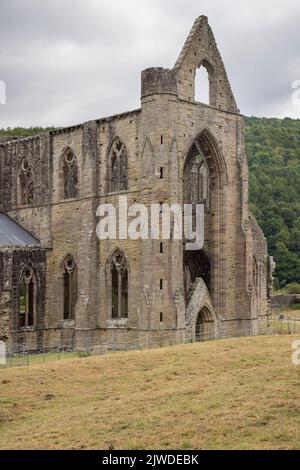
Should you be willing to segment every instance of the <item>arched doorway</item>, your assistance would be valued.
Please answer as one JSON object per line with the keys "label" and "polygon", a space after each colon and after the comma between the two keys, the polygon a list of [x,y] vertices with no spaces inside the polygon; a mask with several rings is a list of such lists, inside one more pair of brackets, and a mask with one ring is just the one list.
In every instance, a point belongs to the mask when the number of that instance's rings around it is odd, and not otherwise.
{"label": "arched doorway", "polygon": [[208,307],[203,307],[198,314],[195,326],[195,341],[197,342],[206,341],[214,339],[215,334],[214,333],[214,322],[213,317]]}

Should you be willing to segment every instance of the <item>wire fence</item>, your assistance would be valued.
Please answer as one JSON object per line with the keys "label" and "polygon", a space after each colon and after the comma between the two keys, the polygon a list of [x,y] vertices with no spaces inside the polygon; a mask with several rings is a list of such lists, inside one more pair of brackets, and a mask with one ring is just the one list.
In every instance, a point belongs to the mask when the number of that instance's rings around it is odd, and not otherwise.
{"label": "wire fence", "polygon": [[[72,341],[67,341],[54,348],[52,342],[44,341],[41,347],[37,348],[35,343],[28,342],[21,344],[7,344],[6,348],[5,361],[0,362],[0,368],[10,367],[27,366],[38,363],[45,364],[64,359],[87,357],[93,355],[102,355],[116,352],[143,349],[150,349],[174,346],[178,344],[196,342],[205,342],[239,337],[254,336],[246,329],[237,331],[236,327],[226,328],[225,332],[221,331],[216,335],[213,329],[208,330],[202,325],[195,333],[195,337],[191,340],[187,340],[178,338],[178,332],[163,330],[159,332],[151,332],[140,333],[137,338],[133,338],[125,329],[120,336],[120,331],[116,332],[116,336],[107,340],[103,340],[92,338],[86,338],[80,342],[80,346]],[[273,335],[300,334],[300,318],[290,318],[280,313],[268,317],[268,319],[257,334],[266,336]]]}

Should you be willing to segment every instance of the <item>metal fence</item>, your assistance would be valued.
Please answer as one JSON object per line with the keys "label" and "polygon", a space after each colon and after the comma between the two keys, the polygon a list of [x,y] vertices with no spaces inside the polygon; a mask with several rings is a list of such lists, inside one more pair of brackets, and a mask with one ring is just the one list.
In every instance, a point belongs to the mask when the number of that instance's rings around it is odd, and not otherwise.
{"label": "metal fence", "polygon": [[[173,333],[169,331],[162,330],[158,336],[156,331],[155,338],[151,339],[151,333],[144,334],[139,336],[138,340],[133,341],[125,330],[121,337],[108,341],[98,341],[94,339],[85,339],[80,350],[73,346],[73,344],[67,342],[55,348],[50,343],[44,342],[42,348],[34,352],[34,345],[29,343],[19,344],[6,344],[6,359],[5,364],[0,362],[0,369],[3,367],[10,367],[27,366],[38,363],[42,363],[47,364],[54,361],[70,358],[79,358],[131,350],[160,348],[173,346],[184,341],[180,341],[176,340]],[[258,334],[263,336],[287,334],[300,334],[300,318],[291,319],[281,314],[277,314],[269,317],[268,321]],[[240,337],[251,336],[248,329],[237,333],[236,329],[228,330],[224,333],[220,334],[217,339],[211,331],[207,332],[203,331],[197,333],[195,341],[186,341],[184,343],[199,342],[205,342]]]}

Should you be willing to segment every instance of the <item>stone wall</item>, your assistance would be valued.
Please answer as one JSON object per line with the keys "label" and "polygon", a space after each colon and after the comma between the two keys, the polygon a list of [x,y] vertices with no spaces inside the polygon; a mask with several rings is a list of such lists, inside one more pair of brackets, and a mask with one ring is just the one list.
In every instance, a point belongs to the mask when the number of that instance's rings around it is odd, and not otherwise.
{"label": "stone wall", "polygon": [[9,327],[11,308],[11,299],[10,284],[7,279],[6,273],[7,271],[7,267],[6,258],[3,252],[0,249],[0,341],[6,342],[9,337],[9,332],[10,328]]}
{"label": "stone wall", "polygon": [[[0,336],[4,336],[8,338],[11,343],[19,344],[27,341],[29,336],[34,349],[43,342],[43,331],[45,324],[45,306],[46,278],[46,257],[45,250],[41,248],[28,247],[30,248],[1,248],[0,253]],[[25,268],[33,267],[38,288],[36,301],[37,313],[35,327],[21,329],[19,325],[19,294],[21,278]]]}
{"label": "stone wall", "polygon": [[286,308],[290,307],[294,305],[299,305],[299,310],[300,308],[300,294],[276,294],[271,297],[271,304],[272,308]]}
{"label": "stone wall", "polygon": [[2,341],[6,342],[9,338],[9,323],[10,313],[11,307],[10,292],[5,291],[1,291],[0,294],[0,341]]}
{"label": "stone wall", "polygon": [[0,136],[0,143],[5,143],[10,141],[14,141],[22,137],[16,136]]}

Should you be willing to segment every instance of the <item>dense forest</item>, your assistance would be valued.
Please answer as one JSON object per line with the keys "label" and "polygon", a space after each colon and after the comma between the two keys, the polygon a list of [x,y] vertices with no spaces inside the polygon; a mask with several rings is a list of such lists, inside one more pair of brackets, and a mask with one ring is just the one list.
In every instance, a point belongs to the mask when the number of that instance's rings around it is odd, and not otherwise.
{"label": "dense forest", "polygon": [[[250,201],[252,210],[268,239],[269,251],[276,261],[275,288],[279,289],[294,283],[300,283],[300,120],[284,119],[271,119],[250,117],[246,121],[246,151],[248,159],[250,172]],[[15,129],[0,130],[0,136],[28,136],[46,130],[41,128]]]}
{"label": "dense forest", "polygon": [[246,151],[249,163],[250,177],[250,196],[251,208],[267,238],[270,254],[274,256],[276,264],[275,281],[275,288],[281,288],[292,283],[300,283],[300,120],[255,118],[247,118],[246,135]]}

